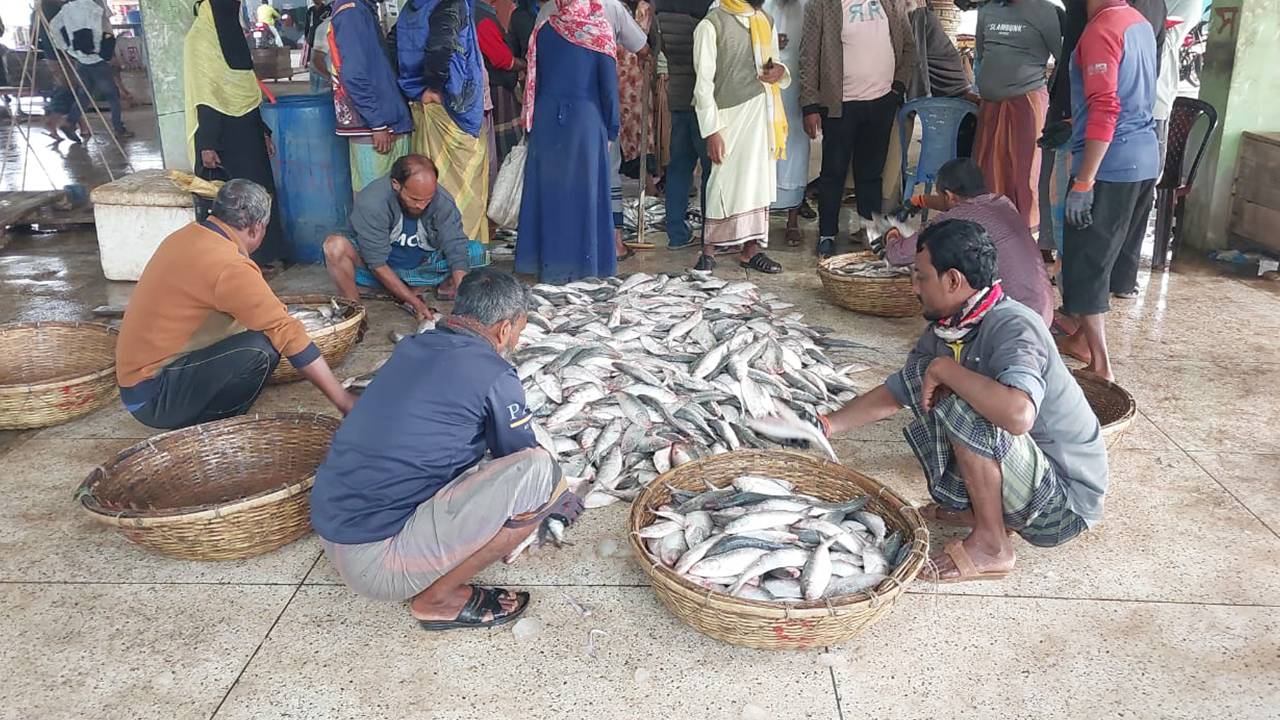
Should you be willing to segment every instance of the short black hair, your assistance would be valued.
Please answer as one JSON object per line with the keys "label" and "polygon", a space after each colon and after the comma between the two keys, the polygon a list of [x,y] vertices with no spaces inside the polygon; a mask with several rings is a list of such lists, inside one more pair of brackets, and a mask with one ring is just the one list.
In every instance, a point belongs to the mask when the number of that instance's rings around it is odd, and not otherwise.
{"label": "short black hair", "polygon": [[953,269],[958,270],[975,290],[990,286],[995,282],[997,269],[996,250],[994,244],[986,230],[980,224],[968,220],[950,219],[933,224],[920,233],[917,243],[917,253],[928,247],[932,265],[939,275]]}
{"label": "short black hair", "polygon": [[938,191],[950,191],[962,197],[969,198],[984,194],[988,191],[982,171],[974,161],[968,158],[957,158],[944,163],[939,169],[936,175],[935,184]]}
{"label": "short black hair", "polygon": [[417,154],[409,154],[399,158],[393,163],[390,174],[390,178],[402,186],[412,177],[421,172],[430,172],[433,177],[438,177],[436,166],[430,158]]}

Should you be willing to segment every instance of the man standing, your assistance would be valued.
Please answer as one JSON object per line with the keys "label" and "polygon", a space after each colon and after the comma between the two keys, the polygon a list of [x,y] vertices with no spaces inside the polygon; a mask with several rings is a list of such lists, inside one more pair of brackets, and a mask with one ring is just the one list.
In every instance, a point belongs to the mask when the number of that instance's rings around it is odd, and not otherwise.
{"label": "man standing", "polygon": [[[785,238],[788,246],[799,246],[804,241],[798,224],[800,210],[805,201],[805,192],[809,177],[810,138],[804,132],[803,115],[800,103],[800,83],[790,83],[781,93],[788,128],[785,157],[777,163],[777,197],[770,210],[788,210],[787,226]],[[801,40],[806,6],[810,0],[766,0],[764,10],[774,20],[782,62],[787,68],[799,67]]]}
{"label": "man standing", "polygon": [[384,51],[384,40],[373,0],[342,0],[329,22],[331,28],[328,37],[319,39],[325,44],[330,66],[336,116],[336,134],[349,138],[349,150],[353,192],[358,192],[374,180],[386,175],[395,161],[409,153],[413,121],[397,84],[395,74]]}
{"label": "man standing", "polygon": [[1146,228],[1159,160],[1153,110],[1157,72],[1157,49],[1151,26],[1142,14],[1122,0],[1088,0],[1089,21],[1071,60],[1073,181],[1066,201],[1063,268],[1063,310],[1078,317],[1080,328],[1065,344],[1066,349],[1089,364],[1086,369],[1108,380],[1114,379],[1106,344],[1105,327],[1114,264],[1126,244],[1138,243]]}
{"label": "man standing", "polygon": [[695,268],[702,271],[715,268],[714,249],[741,246],[740,266],[771,274],[781,273],[781,266],[760,251],[768,245],[769,207],[776,198],[776,160],[785,156],[787,129],[780,89],[791,83],[791,76],[779,56],[777,33],[762,7],[764,0],[719,0],[694,30],[694,62],[696,75],[693,102],[713,167],[708,183],[703,250]]}
{"label": "man standing", "polygon": [[344,581],[355,593],[376,601],[409,603],[410,613],[426,631],[495,626],[511,622],[526,609],[530,594],[469,585],[470,578],[515,548],[550,514],[570,524],[582,511],[582,502],[569,490],[554,459],[536,444],[523,389],[509,361],[526,321],[531,293],[517,279],[494,270],[481,268],[467,274],[459,287],[453,315],[434,330],[402,340],[337,432],[311,492],[311,518],[327,557]]}
{"label": "man standing", "polygon": [[1099,422],[1055,348],[1047,326],[1036,313],[1005,295],[996,274],[996,249],[980,225],[966,220],[949,220],[928,227],[918,239],[912,282],[930,323],[901,370],[831,415],[810,419],[828,438],[887,418],[908,406],[915,418],[902,432],[922,466],[929,492],[935,502],[922,508],[922,516],[935,523],[973,528],[966,538],[949,542],[930,558],[937,571],[925,577],[939,583],[1000,579],[1013,570],[1017,558],[1006,531],[1010,529],[1035,546],[1054,548],[1100,522],[1108,480],[1107,457]]}
{"label": "man standing", "polygon": [[394,31],[399,62],[399,85],[410,101],[414,127],[412,146],[415,152],[432,159],[439,171],[440,184],[455,198],[466,236],[485,243],[489,237],[486,212],[488,201],[488,142],[482,133],[486,79],[474,23],[473,0],[409,0],[402,9]]}
{"label": "man standing", "polygon": [[431,160],[419,155],[407,155],[395,161],[389,174],[372,182],[357,195],[346,227],[342,233],[328,236],[323,245],[326,266],[341,295],[354,300],[359,297],[357,286],[381,286],[415,310],[418,320],[434,318],[433,312],[409,286],[445,286],[440,296],[452,296],[459,282],[470,268],[488,264],[487,254],[483,245],[468,239],[462,227],[460,214],[449,192],[437,184],[437,172]]}
{"label": "man standing", "polygon": [[806,8],[801,50],[801,102],[803,106],[805,130],[811,138],[823,135],[822,167],[819,188],[819,254],[825,258],[835,254],[835,240],[839,230],[839,213],[851,160],[860,226],[869,223],[873,213],[882,212],[882,177],[891,130],[907,84],[915,72],[915,41],[905,12],[897,0],[812,0]]}
{"label": "man standing", "polygon": [[[103,54],[107,32],[110,28],[109,17],[101,4],[95,0],[73,0],[65,5],[50,22],[54,44],[74,61],[71,85],[79,102],[68,109],[66,127],[75,128],[82,114],[89,112],[93,105],[93,96],[102,96],[109,102],[113,133],[119,138],[133,138],[133,133],[126,129],[122,121],[120,93],[115,83],[115,71]],[[63,131],[74,140],[74,131]]]}
{"label": "man standing", "polygon": [[145,267],[123,318],[117,349],[117,375],[122,403],[137,420],[153,428],[174,429],[247,413],[283,355],[343,413],[349,412],[356,398],[342,388],[300,321],[290,316],[249,256],[265,237],[272,200],[264,188],[248,180],[234,179],[221,186],[208,219],[188,225],[165,238]]}
{"label": "man standing", "polygon": [[285,47],[277,28],[281,15],[270,3],[270,0],[262,0],[256,11],[256,19],[258,23],[266,26],[271,33],[278,47]]}
{"label": "man standing", "polygon": [[[933,195],[915,197],[909,207],[942,211],[929,222],[934,225],[951,219],[967,220],[977,223],[989,234],[996,249],[998,276],[1007,295],[1038,313],[1048,327],[1053,321],[1054,297],[1040,252],[1032,235],[1022,222],[1016,209],[1008,199],[990,192],[980,169],[970,158],[957,158],[943,164],[937,172]],[[915,262],[920,233],[903,234],[896,226],[881,238],[872,241],[873,248],[892,265],[906,266]]]}
{"label": "man standing", "polygon": [[317,30],[322,22],[331,15],[332,6],[324,0],[312,0],[312,4],[307,8],[304,31],[305,41],[308,48],[315,48]]}
{"label": "man standing", "polygon": [[695,80],[693,53],[693,34],[696,26],[706,14],[708,3],[704,0],[656,0],[657,15],[668,72],[667,94],[671,117],[670,161],[666,169],[666,208],[668,247],[674,249],[689,246],[694,239],[686,221],[690,188],[695,164],[699,164],[701,169],[700,196],[701,217],[706,218],[706,190],[711,171],[711,164],[706,151],[706,143],[699,130],[697,116],[693,108],[693,91]]}

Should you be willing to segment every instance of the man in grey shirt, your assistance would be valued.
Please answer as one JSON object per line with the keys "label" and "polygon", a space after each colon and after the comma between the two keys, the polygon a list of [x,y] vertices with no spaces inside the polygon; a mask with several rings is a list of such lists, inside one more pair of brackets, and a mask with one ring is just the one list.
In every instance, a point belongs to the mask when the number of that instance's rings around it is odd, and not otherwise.
{"label": "man in grey shirt", "polygon": [[972,527],[965,540],[952,540],[931,557],[938,571],[929,578],[937,583],[1002,578],[1013,569],[1016,557],[1006,528],[1038,547],[1059,546],[1100,521],[1108,478],[1107,457],[1099,423],[1074,378],[1065,367],[1043,320],[1032,310],[1005,295],[996,277],[996,249],[982,226],[968,220],[947,220],[928,227],[919,237],[913,280],[930,324],[902,368],[877,387],[829,416],[807,418],[829,437],[888,417],[908,406],[916,417],[903,433],[922,466],[933,502],[920,510],[926,518],[939,524]]}
{"label": "man in grey shirt", "polygon": [[341,295],[354,300],[358,298],[358,286],[382,286],[394,296],[413,308],[419,320],[435,318],[433,312],[411,287],[436,286],[440,298],[451,299],[461,278],[472,268],[489,264],[484,245],[467,238],[462,227],[460,213],[451,194],[437,184],[437,171],[434,162],[422,155],[407,155],[394,162],[390,174],[372,182],[358,193],[346,227],[340,233],[328,236],[323,245],[326,266]]}
{"label": "man in grey shirt", "polygon": [[977,83],[982,100],[1002,101],[1045,87],[1047,79],[1047,63],[1050,57],[1059,58],[1062,47],[1062,36],[1057,8],[1047,0],[990,0],[979,9],[975,40],[975,57],[979,64]]}

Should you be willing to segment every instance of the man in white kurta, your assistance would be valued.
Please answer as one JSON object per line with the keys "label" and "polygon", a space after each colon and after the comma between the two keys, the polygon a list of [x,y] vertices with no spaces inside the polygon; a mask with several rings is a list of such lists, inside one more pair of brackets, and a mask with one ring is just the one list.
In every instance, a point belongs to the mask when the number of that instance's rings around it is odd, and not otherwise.
{"label": "man in white kurta", "polygon": [[[772,210],[788,210],[786,239],[788,245],[801,245],[802,237],[799,227],[799,214],[805,199],[805,191],[809,178],[810,139],[804,130],[798,83],[792,83],[781,92],[788,127],[785,158],[777,162],[777,191],[775,200],[771,206]],[[773,20],[778,39],[781,60],[786,67],[798,67],[805,8],[808,0],[765,0],[763,8]]]}
{"label": "man in white kurta", "polygon": [[[695,268],[703,271],[715,268],[714,249],[741,247],[740,265],[771,274],[781,272],[781,266],[760,251],[768,242],[768,209],[776,197],[776,171],[779,131],[785,136],[785,120],[778,103],[780,99],[768,84],[788,87],[791,77],[779,54],[777,32],[761,9],[764,0],[720,0],[694,30],[694,63],[696,75],[693,100],[701,132],[707,141],[708,153],[713,165],[707,189],[703,252]],[[752,42],[751,18],[768,21],[768,44]]]}

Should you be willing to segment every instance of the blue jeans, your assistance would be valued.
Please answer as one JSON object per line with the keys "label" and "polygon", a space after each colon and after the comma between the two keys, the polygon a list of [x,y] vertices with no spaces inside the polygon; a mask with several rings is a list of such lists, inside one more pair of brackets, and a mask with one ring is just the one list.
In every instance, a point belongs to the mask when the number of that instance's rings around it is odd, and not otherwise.
{"label": "blue jeans", "polygon": [[692,235],[685,219],[694,166],[700,161],[702,178],[700,201],[704,218],[706,189],[711,170],[705,139],[701,135],[696,114],[693,110],[679,110],[671,112],[671,135],[670,158],[666,171],[666,207],[667,231],[670,247],[684,246],[692,241]]}
{"label": "blue jeans", "polygon": [[[76,60],[76,69],[89,93],[100,95],[109,102],[113,130],[120,131],[124,129],[121,116],[121,100],[114,76],[114,68],[105,61],[92,64],[85,64]],[[81,115],[81,105],[87,113],[92,111],[93,101],[72,77],[72,81],[80,101],[79,106],[73,103],[67,115],[67,124],[75,128]]]}

